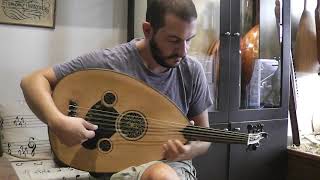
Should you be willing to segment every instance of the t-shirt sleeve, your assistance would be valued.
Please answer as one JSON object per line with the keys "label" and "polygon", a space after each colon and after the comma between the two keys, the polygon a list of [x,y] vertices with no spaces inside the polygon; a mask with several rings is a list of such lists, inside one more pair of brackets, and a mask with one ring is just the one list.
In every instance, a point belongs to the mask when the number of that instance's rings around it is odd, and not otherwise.
{"label": "t-shirt sleeve", "polygon": [[213,103],[211,97],[209,88],[205,74],[201,64],[197,61],[193,70],[192,78],[193,80],[192,84],[192,88],[191,101],[189,105],[188,118],[193,117],[198,115],[210,107]]}
{"label": "t-shirt sleeve", "polygon": [[77,71],[86,69],[91,68],[100,68],[104,66],[102,59],[103,59],[103,55],[102,51],[93,51],[93,52],[86,54],[85,54],[65,63],[57,64],[53,66],[53,70],[58,80],[62,79],[63,77],[67,75]]}

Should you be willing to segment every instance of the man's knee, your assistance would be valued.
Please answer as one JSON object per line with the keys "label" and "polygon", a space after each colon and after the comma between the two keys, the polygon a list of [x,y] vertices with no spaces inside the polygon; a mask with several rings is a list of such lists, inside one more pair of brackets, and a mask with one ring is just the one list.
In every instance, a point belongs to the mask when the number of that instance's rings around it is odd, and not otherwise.
{"label": "man's knee", "polygon": [[170,167],[170,166],[164,163],[160,162],[159,162],[152,165],[145,170],[141,178],[141,180],[180,180],[180,179],[174,169]]}

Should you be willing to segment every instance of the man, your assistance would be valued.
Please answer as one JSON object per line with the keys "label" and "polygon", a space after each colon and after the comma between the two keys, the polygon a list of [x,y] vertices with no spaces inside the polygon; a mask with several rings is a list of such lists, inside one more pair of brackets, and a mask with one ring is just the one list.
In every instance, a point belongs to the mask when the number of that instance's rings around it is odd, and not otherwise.
{"label": "man", "polygon": [[[209,127],[207,108],[212,105],[209,90],[203,70],[200,63],[186,56],[191,40],[196,34],[196,21],[197,15],[195,7],[191,0],[154,0],[148,5],[146,22],[143,23],[142,27],[145,37],[142,39],[136,39],[128,43],[122,44],[112,49],[107,49],[93,52],[79,57],[71,61],[45,69],[40,70],[29,75],[22,80],[21,87],[24,93],[26,101],[35,114],[50,127],[53,132],[59,137],[64,144],[69,145],[73,145],[81,143],[95,136],[95,131],[98,127],[80,118],[74,117],[69,117],[61,113],[55,105],[51,96],[52,90],[60,79],[72,72],[89,68],[104,68],[122,72],[141,80],[160,91],[169,97],[195,125]],[[196,179],[195,170],[191,163],[191,159],[206,152],[211,144],[207,142],[193,141],[184,145],[178,140],[170,140],[163,145],[164,155],[164,160],[152,162],[135,167],[131,167],[112,176],[111,179],[166,179],[170,180],[181,179]]]}

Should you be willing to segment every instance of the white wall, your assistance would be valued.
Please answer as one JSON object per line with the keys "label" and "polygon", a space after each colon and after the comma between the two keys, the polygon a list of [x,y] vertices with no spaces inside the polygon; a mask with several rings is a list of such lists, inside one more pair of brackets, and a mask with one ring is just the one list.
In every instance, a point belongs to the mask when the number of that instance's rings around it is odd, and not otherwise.
{"label": "white wall", "polygon": [[23,96],[19,86],[21,77],[39,68],[54,65],[52,64],[63,62],[94,49],[111,47],[120,43],[126,42],[127,32],[127,0],[57,0],[56,15],[56,25],[54,29],[9,25],[0,24],[0,107],[23,100]]}
{"label": "white wall", "polygon": [[144,22],[146,18],[147,0],[136,0],[135,3],[135,15],[134,32],[134,37],[139,38],[145,37],[142,31],[142,22]]}

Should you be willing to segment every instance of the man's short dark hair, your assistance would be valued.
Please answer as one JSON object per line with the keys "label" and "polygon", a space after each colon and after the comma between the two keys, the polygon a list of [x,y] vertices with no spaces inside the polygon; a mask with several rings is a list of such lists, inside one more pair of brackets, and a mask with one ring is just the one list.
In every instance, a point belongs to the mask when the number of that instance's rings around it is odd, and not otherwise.
{"label": "man's short dark hair", "polygon": [[192,0],[150,0],[148,4],[148,6],[146,14],[146,21],[149,22],[154,29],[156,31],[165,25],[165,15],[170,14],[172,14],[180,18],[185,21],[190,22],[195,19],[197,18],[197,14],[195,6]]}

